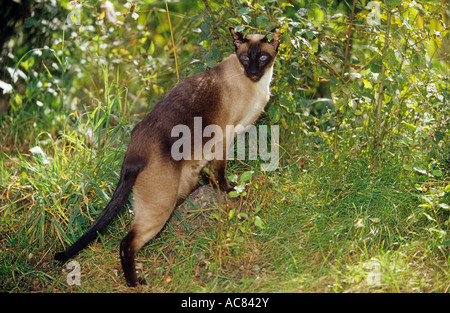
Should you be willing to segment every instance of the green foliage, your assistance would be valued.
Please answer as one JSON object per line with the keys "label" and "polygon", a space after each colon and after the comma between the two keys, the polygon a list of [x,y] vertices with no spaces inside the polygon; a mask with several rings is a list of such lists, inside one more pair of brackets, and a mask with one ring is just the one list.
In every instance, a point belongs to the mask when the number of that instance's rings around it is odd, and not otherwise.
{"label": "green foliage", "polygon": [[[68,123],[55,141],[50,133],[42,133],[37,135],[36,146],[30,149],[31,155],[19,154],[19,159],[15,161],[20,167],[20,178],[8,190],[15,195],[11,202],[6,208],[6,212],[20,208],[21,204],[15,200],[32,196],[32,201],[27,213],[27,221],[21,226],[16,235],[28,238],[28,243],[36,243],[41,250],[47,242],[47,238],[57,238],[60,243],[69,243],[82,234],[83,227],[92,223],[93,219],[108,201],[113,191],[113,186],[119,175],[120,167],[116,164],[123,156],[131,128],[127,119],[113,114],[115,110],[121,111],[125,108],[120,98],[126,90],[117,90],[113,82],[109,87],[106,79],[105,86],[107,96],[103,103],[99,102],[96,108],[79,116],[68,116]],[[96,195],[94,203],[92,199],[92,194]],[[105,69],[105,80],[108,75]],[[74,123],[70,127],[73,117]]]}
{"label": "green foliage", "polygon": [[[231,24],[237,30],[245,33],[255,31],[266,32],[274,28],[282,34],[282,42],[277,60],[272,88],[272,99],[267,110],[266,122],[281,124],[286,127],[283,137],[286,150],[301,142],[304,150],[309,151],[319,144],[322,151],[332,151],[334,158],[333,163],[361,162],[374,170],[381,168],[393,155],[403,167],[402,175],[405,184],[417,184],[421,186],[431,179],[437,183],[420,198],[442,193],[449,176],[450,97],[448,50],[441,49],[443,42],[448,39],[449,32],[442,16],[449,13],[444,5],[438,2],[419,3],[412,1],[378,3],[379,7],[367,8],[364,2],[355,1],[354,7],[332,2],[304,2],[300,5],[279,1],[257,1],[241,3],[229,2],[225,5],[210,2],[204,13],[204,23],[210,23],[210,28],[203,25],[202,29],[210,30],[209,44],[220,49],[227,36],[227,26]],[[447,222],[448,212],[442,209],[443,221]],[[216,43],[214,39],[219,35],[222,40]]]}
{"label": "green foliage", "polygon": [[[420,290],[446,290],[443,282],[433,282],[435,287],[426,289],[409,264],[416,262],[419,253],[429,268],[448,266],[450,210],[450,155],[449,12],[445,1],[382,1],[369,5],[369,1],[283,1],[279,0],[223,1],[167,1],[173,30],[169,28],[165,1],[114,1],[116,23],[101,4],[105,1],[91,0],[74,5],[69,1],[22,1],[22,6],[0,13],[9,18],[1,37],[0,80],[13,86],[12,94],[1,94],[0,215],[1,277],[12,277],[8,283],[0,281],[0,286],[28,289],[25,282],[30,272],[29,253],[45,255],[77,238],[106,204],[114,188],[131,129],[176,82],[178,68],[181,79],[214,66],[233,51],[228,30],[230,26],[245,33],[279,31],[282,40],[274,70],[270,102],[258,123],[280,125],[280,168],[274,173],[259,172],[257,161],[229,162],[230,178],[237,186],[230,207],[220,207],[211,215],[219,227],[194,237],[193,248],[186,243],[192,239],[167,235],[149,246],[157,251],[154,262],[174,262],[180,285],[161,283],[158,290],[240,291],[244,290],[295,291],[306,286],[315,291],[343,291],[360,284],[365,276],[364,264],[377,258],[394,286],[382,290],[400,291],[402,283]],[[131,217],[127,215],[110,228],[112,233],[123,232]],[[37,277],[42,284],[59,281],[46,272]],[[410,277],[401,277],[393,264],[401,264]],[[158,270],[153,278],[168,282],[167,273]],[[252,267],[268,269],[265,273],[252,273]],[[229,268],[245,268],[243,274]],[[164,253],[167,249],[180,259]],[[25,6],[30,14],[22,17]],[[191,281],[200,275],[201,283]],[[17,258],[22,266],[14,266]]]}
{"label": "green foliage", "polygon": [[248,193],[244,191],[247,184],[251,179],[253,172],[254,171],[246,171],[239,177],[239,181],[238,182],[237,175],[231,175],[230,180],[231,182],[236,184],[235,189],[235,191],[231,191],[229,194],[232,198],[240,196],[243,197]]}

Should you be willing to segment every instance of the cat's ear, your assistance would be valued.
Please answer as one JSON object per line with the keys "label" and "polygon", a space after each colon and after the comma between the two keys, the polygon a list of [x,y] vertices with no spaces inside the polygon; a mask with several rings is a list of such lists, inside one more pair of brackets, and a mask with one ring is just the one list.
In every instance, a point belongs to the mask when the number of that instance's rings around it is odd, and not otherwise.
{"label": "cat's ear", "polygon": [[240,45],[241,45],[246,42],[248,42],[248,40],[244,38],[244,36],[241,32],[237,32],[233,29],[235,28],[230,27],[229,29],[233,38],[233,42],[235,46],[236,50],[239,49]]}
{"label": "cat's ear", "polygon": [[268,43],[278,52],[278,48],[281,41],[280,36],[282,35],[278,32],[276,32],[276,28],[274,28],[268,33],[273,35],[273,38],[270,40],[267,39],[268,34],[261,40],[264,41]]}

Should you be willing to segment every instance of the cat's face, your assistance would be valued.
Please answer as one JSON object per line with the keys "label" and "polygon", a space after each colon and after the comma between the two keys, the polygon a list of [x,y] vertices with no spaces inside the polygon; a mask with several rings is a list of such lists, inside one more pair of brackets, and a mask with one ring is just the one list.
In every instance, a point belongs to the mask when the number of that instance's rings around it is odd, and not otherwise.
{"label": "cat's face", "polygon": [[266,35],[254,34],[250,34],[244,37],[242,33],[238,32],[235,32],[233,28],[229,28],[233,38],[233,42],[236,49],[236,54],[245,71],[246,76],[254,82],[258,82],[264,74],[266,69],[272,65],[277,53],[278,48],[280,41],[278,32],[273,34],[273,39],[269,41]]}

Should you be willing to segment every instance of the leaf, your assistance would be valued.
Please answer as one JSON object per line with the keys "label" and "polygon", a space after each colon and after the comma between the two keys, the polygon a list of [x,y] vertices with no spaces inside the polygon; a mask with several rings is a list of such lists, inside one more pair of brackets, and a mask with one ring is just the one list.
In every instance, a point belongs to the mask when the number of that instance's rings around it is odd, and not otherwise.
{"label": "leaf", "polygon": [[243,183],[239,184],[239,185],[235,187],[236,192],[239,194],[243,192],[245,188],[245,184],[241,184]]}
{"label": "leaf", "polygon": [[245,172],[241,175],[241,176],[239,180],[241,183],[244,182],[250,181],[250,179],[251,179],[254,172],[252,171],[247,171]]}
{"label": "leaf", "polygon": [[264,223],[260,217],[258,216],[255,217],[255,221],[254,223],[256,227],[260,228],[264,228]]}
{"label": "leaf", "polygon": [[235,30],[237,32],[239,32],[244,31],[245,27],[241,25],[240,25],[236,27]]}
{"label": "leaf", "polygon": [[29,28],[36,27],[38,24],[37,20],[33,17],[28,17],[27,19],[26,17],[24,24],[25,28]]}
{"label": "leaf", "polygon": [[300,37],[300,41],[301,39],[305,45],[311,50],[313,49],[313,48],[309,42],[309,41],[302,37]]}
{"label": "leaf", "polygon": [[248,214],[244,212],[241,212],[237,215],[239,219],[248,219]]}
{"label": "leaf", "polygon": [[265,15],[261,15],[257,17],[256,21],[259,26],[264,29],[268,25],[266,25],[268,21],[268,19]]}
{"label": "leaf", "polygon": [[402,123],[408,130],[415,131],[417,127],[414,125],[407,123],[403,121]]}
{"label": "leaf", "polygon": [[431,221],[436,222],[436,220],[428,214],[424,212],[423,213],[427,218],[428,219]]}
{"label": "leaf", "polygon": [[325,14],[317,4],[315,7],[310,9],[307,15],[309,20],[316,26],[319,27],[323,26],[322,25],[322,23],[325,17]]}
{"label": "leaf", "polygon": [[372,91],[373,87],[372,83],[368,80],[364,78],[362,80],[364,84],[364,88],[371,89]]}
{"label": "leaf", "polygon": [[[294,7],[294,5],[288,2],[283,1],[281,5],[283,11],[284,10],[285,10],[286,7]],[[271,2],[270,0],[269,2]]]}
{"label": "leaf", "polygon": [[230,220],[234,217],[235,213],[235,209],[231,209],[228,213],[228,219]]}
{"label": "leaf", "polygon": [[286,95],[282,95],[280,98],[280,105],[288,111],[288,113],[294,113],[295,111],[295,104],[291,96]]}
{"label": "leaf", "polygon": [[216,66],[218,64],[213,60],[208,60],[206,63],[206,65],[210,68],[212,68]]}
{"label": "leaf", "polygon": [[316,38],[312,40],[310,44],[311,44],[312,49],[314,53],[318,52],[319,44],[319,38]]}
{"label": "leaf", "polygon": [[205,168],[204,166],[203,171],[210,176],[212,175],[210,169],[206,167]]}
{"label": "leaf", "polygon": [[414,171],[415,171],[421,174],[427,175],[428,173],[426,169],[421,168],[417,167],[413,167]]}
{"label": "leaf", "polygon": [[296,13],[296,16],[300,18],[301,18],[305,17],[309,10],[309,9],[304,8],[300,8]]}
{"label": "leaf", "polygon": [[437,177],[441,177],[443,174],[441,170],[434,170],[430,173],[434,176]]}
{"label": "leaf", "polygon": [[234,174],[231,174],[227,175],[229,181],[235,183],[237,183],[238,179],[238,175]]}
{"label": "leaf", "polygon": [[242,7],[244,8],[240,8],[238,12],[238,15],[241,16],[249,13],[250,12],[250,8],[248,7]]}
{"label": "leaf", "polygon": [[402,166],[405,170],[409,171],[413,171],[413,169],[412,165],[407,164],[403,164],[403,166]]}
{"label": "leaf", "polygon": [[240,23],[240,20],[236,18],[229,18],[228,21],[231,21],[236,23]]}
{"label": "leaf", "polygon": [[242,18],[245,23],[249,24],[251,21],[251,17],[250,17],[247,15],[242,15]]}
{"label": "leaf", "polygon": [[440,203],[438,204],[440,208],[447,210],[450,210],[450,205],[446,203]]}
{"label": "leaf", "polygon": [[436,131],[434,135],[436,142],[437,143],[439,143],[445,136],[446,135],[442,132],[438,131]]}
{"label": "leaf", "polygon": [[154,55],[153,54],[155,50],[155,45],[153,41],[151,41],[150,46],[148,50],[148,54],[150,55]]}

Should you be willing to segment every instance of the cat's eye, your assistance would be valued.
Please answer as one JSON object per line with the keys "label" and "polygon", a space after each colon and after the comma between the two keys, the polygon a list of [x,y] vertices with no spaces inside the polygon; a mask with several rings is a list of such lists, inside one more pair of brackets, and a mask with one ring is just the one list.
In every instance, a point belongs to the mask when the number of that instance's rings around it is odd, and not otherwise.
{"label": "cat's eye", "polygon": [[265,61],[269,58],[265,55],[264,55],[260,57],[260,61]]}
{"label": "cat's eye", "polygon": [[249,60],[248,56],[243,55],[242,57],[241,55],[241,59],[244,61],[248,61]]}

